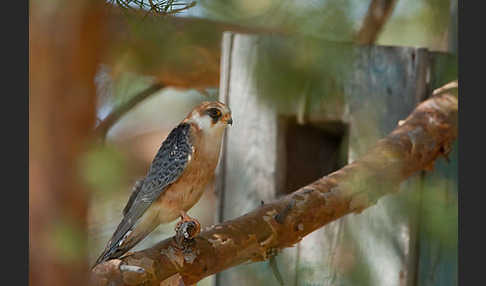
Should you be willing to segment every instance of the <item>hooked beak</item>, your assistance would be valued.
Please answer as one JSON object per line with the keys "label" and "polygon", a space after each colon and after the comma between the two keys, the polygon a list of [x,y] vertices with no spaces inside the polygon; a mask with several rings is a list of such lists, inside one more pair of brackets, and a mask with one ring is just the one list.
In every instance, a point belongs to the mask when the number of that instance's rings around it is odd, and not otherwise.
{"label": "hooked beak", "polygon": [[226,121],[227,124],[232,125],[233,121],[231,117]]}

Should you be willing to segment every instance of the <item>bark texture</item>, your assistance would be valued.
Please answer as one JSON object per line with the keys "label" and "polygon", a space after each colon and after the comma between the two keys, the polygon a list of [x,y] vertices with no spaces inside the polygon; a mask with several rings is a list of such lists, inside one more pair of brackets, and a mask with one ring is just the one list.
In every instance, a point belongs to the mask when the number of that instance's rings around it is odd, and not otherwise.
{"label": "bark texture", "polygon": [[397,128],[387,136],[377,142],[375,146],[359,159],[337,171],[314,182],[272,203],[265,204],[253,211],[237,218],[209,228],[199,234],[193,241],[178,244],[174,237],[167,239],[148,249],[126,255],[119,260],[111,260],[97,266],[93,271],[93,278],[97,285],[158,285],[162,281],[178,273],[187,285],[195,283],[205,277],[241,263],[266,260],[277,253],[280,249],[293,246],[309,233],[347,214],[358,213],[375,204],[380,197],[395,192],[400,183],[417,171],[431,169],[438,156],[447,156],[457,135],[458,102],[456,97],[446,91],[421,103],[405,120],[398,122]]}

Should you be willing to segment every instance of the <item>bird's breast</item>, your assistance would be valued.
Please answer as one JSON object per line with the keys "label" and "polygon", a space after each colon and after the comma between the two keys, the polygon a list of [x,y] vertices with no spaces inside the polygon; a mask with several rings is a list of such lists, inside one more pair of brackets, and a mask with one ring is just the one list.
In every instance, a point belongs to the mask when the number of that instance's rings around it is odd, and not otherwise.
{"label": "bird's breast", "polygon": [[191,160],[188,164],[185,171],[179,179],[164,191],[157,201],[159,212],[159,219],[160,223],[166,223],[175,220],[179,215],[181,210],[187,211],[197,203],[208,185],[214,179],[214,171],[216,167],[219,155],[219,153],[215,154],[201,148],[196,147],[194,152],[191,157]]}

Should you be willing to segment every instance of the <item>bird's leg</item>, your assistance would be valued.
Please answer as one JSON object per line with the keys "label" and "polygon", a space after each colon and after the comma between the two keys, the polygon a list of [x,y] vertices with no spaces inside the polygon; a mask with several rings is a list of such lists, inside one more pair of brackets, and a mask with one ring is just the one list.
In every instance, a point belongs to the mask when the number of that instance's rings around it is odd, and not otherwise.
{"label": "bird's leg", "polygon": [[195,219],[189,216],[185,211],[181,210],[180,211],[180,216],[181,220],[177,223],[175,227],[175,231],[178,232],[179,229],[183,223],[192,222],[195,224],[197,231],[197,232],[194,236],[200,231],[200,223]]}
{"label": "bird's leg", "polygon": [[190,217],[184,210],[180,210],[180,215],[181,221],[178,222],[175,228],[176,232],[177,230],[183,222],[190,221],[191,218]]}
{"label": "bird's leg", "polygon": [[186,240],[190,240],[196,236],[200,232],[200,228],[201,228],[200,224],[196,219],[189,216],[186,212],[181,210],[180,213],[181,219],[182,220],[177,223],[175,228],[176,234],[176,240],[177,240],[179,245],[180,244]]}

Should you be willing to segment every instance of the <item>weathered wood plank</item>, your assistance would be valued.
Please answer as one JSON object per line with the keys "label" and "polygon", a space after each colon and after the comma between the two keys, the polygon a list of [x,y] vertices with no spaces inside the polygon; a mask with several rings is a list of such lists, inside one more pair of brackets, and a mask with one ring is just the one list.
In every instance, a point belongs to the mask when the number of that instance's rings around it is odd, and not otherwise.
{"label": "weathered wood plank", "polygon": [[[224,47],[222,66],[225,70],[226,75],[222,77],[220,88],[220,100],[225,101],[231,109],[234,122],[232,128],[228,128],[221,164],[224,168],[224,176],[219,193],[225,193],[221,196],[222,204],[222,220],[232,219],[256,208],[263,202],[275,200],[278,189],[282,186],[281,177],[282,171],[278,169],[284,165],[279,162],[282,158],[282,153],[278,143],[279,137],[279,122],[277,114],[273,107],[259,102],[258,91],[252,76],[252,70],[256,57],[254,46],[258,44],[255,37],[241,37],[226,33],[223,38]],[[225,271],[218,276],[218,285],[234,285],[237,280],[240,285],[250,285],[257,280],[261,282],[272,276],[270,267],[266,265],[262,267],[263,262],[254,264],[242,265]],[[269,285],[278,285],[276,280]],[[264,133],[266,136],[257,136]],[[293,272],[285,271],[285,274]]]}
{"label": "weathered wood plank", "polygon": [[[231,108],[234,121],[233,127],[227,130],[225,162],[226,169],[225,178],[225,191],[231,185],[231,197],[224,199],[224,219],[231,219],[251,210],[262,201],[274,200],[278,185],[276,176],[278,165],[277,141],[278,133],[278,119],[273,107],[260,103],[257,96],[258,92],[252,80],[250,72],[252,67],[251,54],[251,49],[246,57],[238,56],[232,56],[230,75],[230,85],[228,89],[228,95],[226,102]],[[251,37],[235,37],[233,53],[240,55],[248,53],[248,48],[256,44]],[[263,132],[264,136],[254,136]],[[251,60],[248,62],[242,61]]]}

